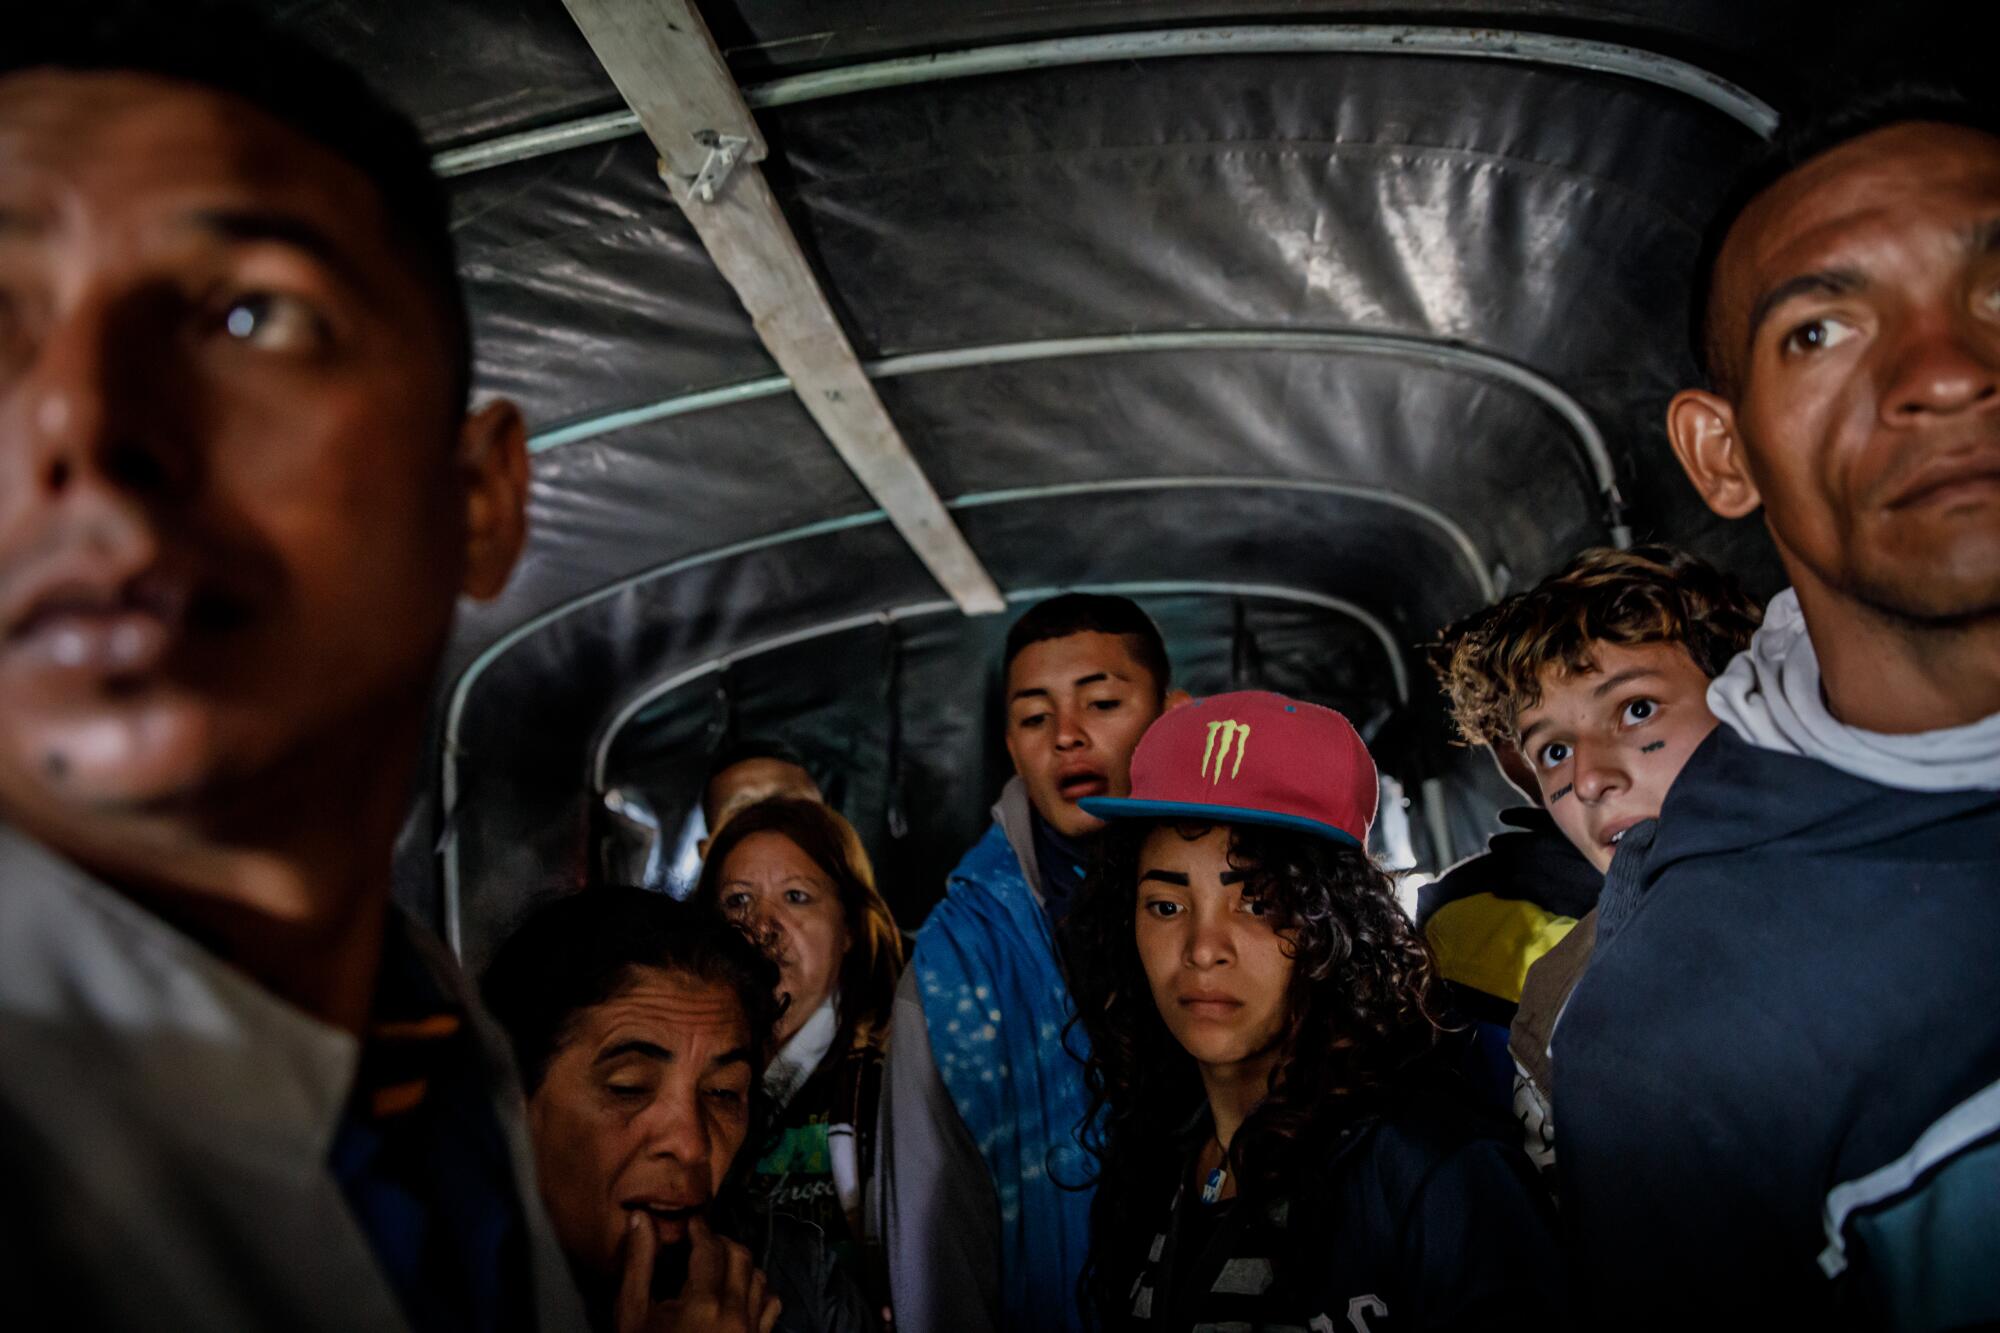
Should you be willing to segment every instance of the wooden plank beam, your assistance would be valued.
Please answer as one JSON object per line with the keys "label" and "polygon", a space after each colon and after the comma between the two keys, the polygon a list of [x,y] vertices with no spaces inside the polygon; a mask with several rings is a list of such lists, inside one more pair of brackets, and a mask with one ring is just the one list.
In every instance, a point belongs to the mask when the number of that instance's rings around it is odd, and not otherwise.
{"label": "wooden plank beam", "polygon": [[715,262],[750,314],[759,335],[822,432],[952,599],[967,615],[999,612],[1006,603],[885,410],[757,164],[768,151],[753,118],[698,12],[688,0],[563,0],[598,58],[640,120],[661,157],[661,175]]}

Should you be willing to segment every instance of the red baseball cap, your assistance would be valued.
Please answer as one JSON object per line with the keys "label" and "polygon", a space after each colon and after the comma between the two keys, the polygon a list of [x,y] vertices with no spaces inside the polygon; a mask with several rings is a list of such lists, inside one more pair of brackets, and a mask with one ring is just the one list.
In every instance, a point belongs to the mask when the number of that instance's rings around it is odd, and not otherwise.
{"label": "red baseball cap", "polygon": [[1133,755],[1129,798],[1087,797],[1078,802],[1087,813],[1103,819],[1183,817],[1220,823],[1252,823],[1287,828],[1364,848],[1378,807],[1378,772],[1362,739],[1345,717],[1335,710],[1264,691],[1241,691],[1205,697],[1166,712],[1148,728]]}

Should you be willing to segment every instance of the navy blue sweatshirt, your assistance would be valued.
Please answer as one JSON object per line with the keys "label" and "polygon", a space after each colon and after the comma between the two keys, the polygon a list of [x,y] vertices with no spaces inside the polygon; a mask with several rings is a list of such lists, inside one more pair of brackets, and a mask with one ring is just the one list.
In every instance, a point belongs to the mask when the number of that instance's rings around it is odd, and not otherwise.
{"label": "navy blue sweatshirt", "polygon": [[[1171,1166],[1162,1181],[1160,1230],[1138,1237],[1126,1263],[1107,1255],[1133,1305],[1103,1321],[1115,1333],[1187,1333],[1191,1330],[1334,1330],[1338,1333],[1559,1333],[1568,1327],[1568,1280],[1548,1198],[1517,1144],[1513,1124],[1480,1116],[1443,1080],[1402,1090],[1391,1107],[1338,1130],[1313,1132],[1303,1143],[1286,1196],[1203,1205],[1191,1185],[1177,1186]],[[1177,1163],[1190,1168],[1213,1123],[1202,1114]]]}
{"label": "navy blue sweatshirt", "polygon": [[1555,1030],[1554,1057],[1563,1091],[1561,1190],[1597,1327],[1952,1327],[2000,1318],[2000,793],[1908,793],[1749,744],[1722,726],[1688,760],[1656,822],[1628,832],[1604,889],[1595,957]]}

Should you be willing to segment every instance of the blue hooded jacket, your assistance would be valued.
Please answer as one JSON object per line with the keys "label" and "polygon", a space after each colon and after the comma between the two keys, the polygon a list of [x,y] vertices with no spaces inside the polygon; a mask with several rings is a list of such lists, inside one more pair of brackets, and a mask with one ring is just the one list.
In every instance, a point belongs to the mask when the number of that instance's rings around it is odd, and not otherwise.
{"label": "blue hooded jacket", "polygon": [[1090,1192],[1079,1188],[1092,1174],[1076,1135],[1089,1111],[1079,1028],[1065,1049],[1064,1030],[1073,1011],[1049,923],[1003,827],[997,822],[951,874],[946,895],[918,933],[913,960],[935,1066],[988,1171],[999,1211],[999,1299],[1004,1328],[1059,1333],[1083,1328],[1076,1291],[1088,1250]]}

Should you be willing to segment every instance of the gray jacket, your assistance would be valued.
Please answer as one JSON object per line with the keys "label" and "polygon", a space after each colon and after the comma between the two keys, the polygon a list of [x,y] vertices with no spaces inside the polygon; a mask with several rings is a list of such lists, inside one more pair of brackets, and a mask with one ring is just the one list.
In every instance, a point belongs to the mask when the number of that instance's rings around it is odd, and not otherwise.
{"label": "gray jacket", "polygon": [[[359,1040],[288,1005],[153,915],[26,839],[0,825],[0,1273],[16,1309],[42,1309],[54,1327],[173,1330],[404,1330],[406,1318],[328,1163],[330,1147],[358,1068]],[[582,1309],[538,1199],[522,1103],[505,1044],[470,1002],[468,989],[441,948],[397,914],[390,928],[410,931],[446,990],[467,1005],[512,1165],[528,1236],[537,1328],[583,1330]]]}
{"label": "gray jacket", "polygon": [[[897,1333],[998,1333],[999,1209],[987,1168],[935,1067],[914,961],[905,970],[896,992],[878,1116],[874,1174],[864,1205],[870,1232],[886,1250],[891,1301]],[[1038,897],[1041,880],[1035,859],[1026,787],[1017,776],[1007,783],[992,811]]]}

